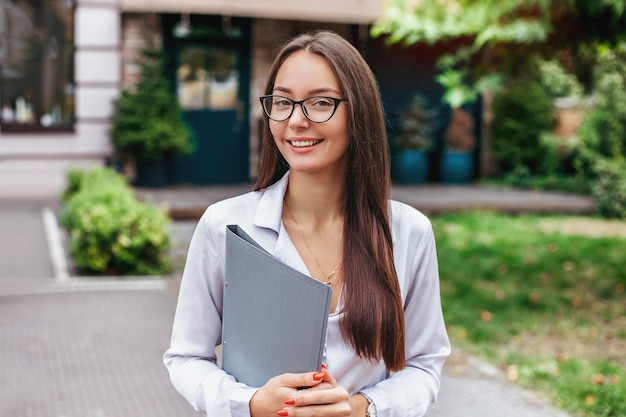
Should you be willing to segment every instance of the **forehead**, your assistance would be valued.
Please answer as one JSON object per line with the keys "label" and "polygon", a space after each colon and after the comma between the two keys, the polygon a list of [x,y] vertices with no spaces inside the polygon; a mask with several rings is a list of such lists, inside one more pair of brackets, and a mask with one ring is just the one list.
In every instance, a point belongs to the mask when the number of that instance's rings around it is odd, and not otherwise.
{"label": "forehead", "polygon": [[322,90],[335,90],[340,93],[340,87],[339,82],[328,61],[320,55],[300,50],[289,56],[283,63],[279,69],[274,84],[274,89],[277,90],[295,93],[307,93],[311,91]]}

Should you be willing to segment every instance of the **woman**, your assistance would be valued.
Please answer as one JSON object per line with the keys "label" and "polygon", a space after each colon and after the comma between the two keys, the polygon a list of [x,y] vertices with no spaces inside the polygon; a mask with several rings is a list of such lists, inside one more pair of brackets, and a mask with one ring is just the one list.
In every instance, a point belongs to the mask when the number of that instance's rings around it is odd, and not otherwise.
{"label": "woman", "polygon": [[[255,191],[211,205],[201,218],[191,243],[182,281],[170,348],[164,356],[174,386],[197,409],[211,416],[389,416],[422,416],[438,394],[442,366],[450,351],[441,310],[435,242],[429,220],[417,210],[390,199],[390,180],[384,117],[376,81],[361,55],[345,40],[332,32],[317,32],[298,36],[282,48],[271,69],[262,103],[265,113],[264,141],[260,172]],[[214,347],[220,343],[225,229],[227,224],[238,224],[267,250],[287,264],[333,287],[323,368],[309,373],[278,375],[261,388],[247,387],[217,367]]]}

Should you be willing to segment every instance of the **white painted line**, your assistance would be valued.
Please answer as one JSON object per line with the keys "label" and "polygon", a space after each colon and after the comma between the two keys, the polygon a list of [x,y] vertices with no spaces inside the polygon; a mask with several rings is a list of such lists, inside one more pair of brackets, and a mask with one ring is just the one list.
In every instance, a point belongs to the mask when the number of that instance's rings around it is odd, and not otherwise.
{"label": "white painted line", "polygon": [[51,261],[56,282],[64,283],[69,281],[70,276],[68,268],[61,234],[56,217],[49,207],[44,207],[42,210],[42,214],[46,237]]}
{"label": "white painted line", "polygon": [[56,290],[63,292],[101,291],[141,290],[163,290],[167,288],[167,282],[160,276],[154,277],[133,277],[132,279],[116,278],[115,277],[107,278],[90,277],[84,278],[76,278],[66,281],[63,286],[57,287]]}
{"label": "white painted line", "polygon": [[86,278],[72,278],[63,282],[58,281],[53,283],[42,285],[14,285],[4,287],[0,286],[0,296],[21,296],[87,292],[118,291],[162,291],[168,288],[167,279],[159,276],[155,277],[134,279],[105,278],[105,279],[92,277]]}

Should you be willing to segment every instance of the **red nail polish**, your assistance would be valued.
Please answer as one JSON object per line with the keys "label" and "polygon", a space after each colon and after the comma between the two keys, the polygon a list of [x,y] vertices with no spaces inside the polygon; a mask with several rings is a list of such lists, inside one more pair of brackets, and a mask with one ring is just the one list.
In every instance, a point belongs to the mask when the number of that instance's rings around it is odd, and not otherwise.
{"label": "red nail polish", "polygon": [[327,367],[323,362],[321,366],[321,367],[323,370],[327,369]]}
{"label": "red nail polish", "polygon": [[323,379],[324,375],[324,374],[320,372],[313,374],[313,379],[316,381],[321,381]]}
{"label": "red nail polish", "polygon": [[295,399],[291,398],[286,400],[285,399],[284,404],[289,405],[295,405],[296,401]]}
{"label": "red nail polish", "polygon": [[283,417],[287,417],[289,414],[287,410],[281,410],[277,412],[277,415]]}

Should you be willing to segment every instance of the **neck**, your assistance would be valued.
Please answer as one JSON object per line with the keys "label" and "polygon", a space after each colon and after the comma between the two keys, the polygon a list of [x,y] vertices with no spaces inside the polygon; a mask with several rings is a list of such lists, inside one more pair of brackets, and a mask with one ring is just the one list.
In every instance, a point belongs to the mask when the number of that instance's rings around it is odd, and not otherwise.
{"label": "neck", "polygon": [[325,179],[299,173],[291,173],[285,199],[288,203],[290,208],[298,218],[299,221],[308,223],[321,224],[343,218],[343,210],[345,202],[344,189],[344,182],[334,178]]}

